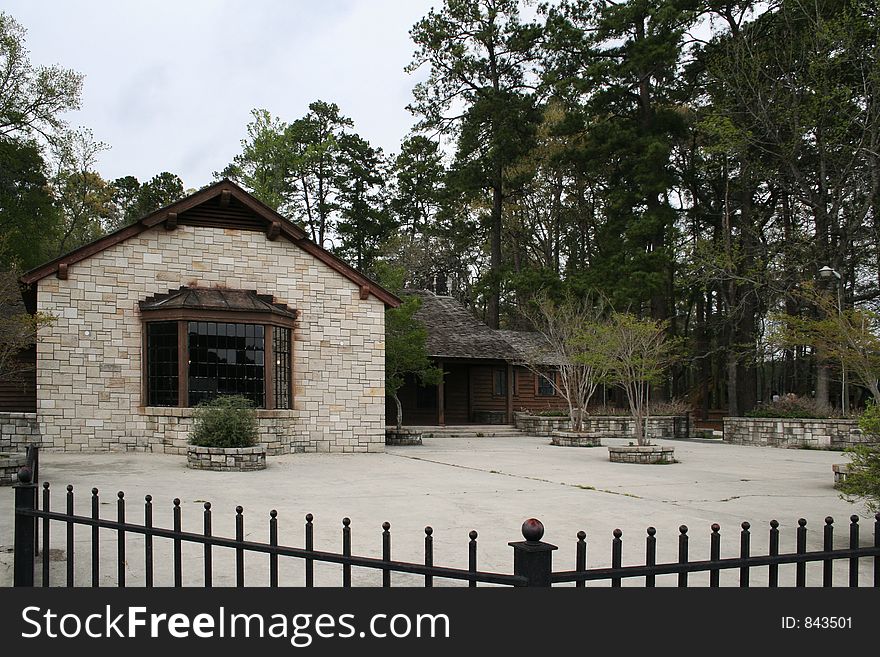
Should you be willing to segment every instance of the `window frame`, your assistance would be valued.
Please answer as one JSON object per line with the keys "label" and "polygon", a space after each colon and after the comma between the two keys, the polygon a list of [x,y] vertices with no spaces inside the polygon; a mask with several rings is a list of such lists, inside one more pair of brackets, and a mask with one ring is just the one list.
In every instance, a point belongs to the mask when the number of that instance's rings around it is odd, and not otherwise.
{"label": "window frame", "polygon": [[[294,368],[295,319],[282,316],[269,312],[251,312],[190,309],[159,309],[142,312],[142,323],[141,406],[150,408],[149,381],[148,325],[154,323],[177,322],[178,352],[178,389],[176,406],[157,406],[153,408],[193,408],[189,403],[189,359],[188,322],[206,322],[262,325],[264,329],[264,350],[263,405],[257,410],[292,410],[294,406]],[[290,329],[288,390],[289,409],[277,409],[275,401],[275,364],[274,347],[275,327]]]}
{"label": "window frame", "polygon": [[[507,376],[508,372],[507,367],[496,367],[493,371],[492,382],[493,396],[497,398],[505,398],[508,392],[510,383]],[[503,392],[498,392],[500,381],[502,384]]]}
{"label": "window frame", "polygon": [[[557,383],[557,373],[555,369],[543,374],[536,372],[535,375],[535,396],[545,398],[554,397],[558,396],[556,387]],[[541,392],[541,379],[546,379],[550,385],[550,394]]]}

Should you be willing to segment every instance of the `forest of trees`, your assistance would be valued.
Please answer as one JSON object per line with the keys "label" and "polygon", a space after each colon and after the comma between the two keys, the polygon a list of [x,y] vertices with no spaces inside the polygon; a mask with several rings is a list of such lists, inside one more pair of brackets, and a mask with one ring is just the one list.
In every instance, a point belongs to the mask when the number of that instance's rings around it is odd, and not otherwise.
{"label": "forest of trees", "polygon": [[[523,308],[536,294],[596,296],[611,308],[664,322],[688,352],[654,394],[689,401],[696,409],[720,408],[737,415],[773,394],[792,392],[840,403],[840,369],[814,346],[781,345],[771,339],[779,313],[808,318],[817,317],[816,293],[839,299],[841,308],[872,308],[880,297],[880,6],[877,0],[570,0],[540,4],[506,0],[438,0],[438,6],[412,27],[413,57],[400,65],[424,73],[410,104],[415,126],[395,154],[387,154],[360,135],[344,110],[329,100],[316,100],[301,118],[255,108],[240,153],[214,175],[231,178],[307,230],[314,240],[379,280],[388,266],[404,270],[407,285],[447,292],[471,307],[492,327],[529,329]],[[101,148],[86,130],[72,131],[56,117],[79,104],[81,76],[68,70],[33,68],[23,47],[23,30],[8,14],[0,17],[0,130],[0,258],[26,268],[171,202],[185,193],[180,179],[166,171],[143,184],[131,176],[106,182],[94,169]],[[853,385],[851,400],[856,404],[865,393]],[[30,239],[38,225],[44,240]],[[819,276],[825,266],[836,275]]]}

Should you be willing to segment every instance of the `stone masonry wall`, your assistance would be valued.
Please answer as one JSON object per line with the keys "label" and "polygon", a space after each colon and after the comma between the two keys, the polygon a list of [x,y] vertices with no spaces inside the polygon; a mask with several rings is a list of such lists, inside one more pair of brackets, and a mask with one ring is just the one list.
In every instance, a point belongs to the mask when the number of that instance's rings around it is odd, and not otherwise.
{"label": "stone masonry wall", "polygon": [[299,451],[344,452],[384,451],[384,304],[373,296],[361,301],[358,286],[283,238],[270,242],[262,232],[180,225],[174,232],[157,227],[71,266],[67,281],[49,275],[38,283],[38,310],[56,315],[59,321],[41,330],[37,351],[37,414],[44,448],[73,451],[164,451],[184,454],[191,418],[188,409],[144,407],[141,393],[143,328],[137,301],[182,286],[223,286],[273,295],[301,313],[294,333],[293,410],[257,412],[261,435],[271,454]]}
{"label": "stone masonry wall", "polygon": [[41,438],[35,413],[3,412],[0,416],[0,451],[24,452],[27,446],[31,444],[40,444]]}
{"label": "stone masonry wall", "polygon": [[[601,437],[628,438],[633,436],[633,418],[625,416],[588,416],[584,422],[584,432],[594,434]],[[515,413],[515,427],[531,435],[550,436],[553,431],[566,430],[570,429],[570,422],[568,418],[555,416],[539,416],[522,413]],[[687,425],[684,417],[664,416],[653,416],[648,418],[647,426],[649,438],[686,438]]]}
{"label": "stone masonry wall", "polygon": [[856,420],[724,417],[723,438],[724,442],[736,444],[793,448],[806,447],[830,449],[842,449],[859,444],[877,444],[877,436],[866,435],[861,432]]}

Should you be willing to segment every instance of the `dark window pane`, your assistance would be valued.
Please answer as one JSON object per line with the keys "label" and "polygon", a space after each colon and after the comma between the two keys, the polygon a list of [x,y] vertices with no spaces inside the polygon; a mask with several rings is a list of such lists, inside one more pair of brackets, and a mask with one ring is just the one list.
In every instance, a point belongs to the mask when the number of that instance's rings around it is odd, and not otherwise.
{"label": "dark window pane", "polygon": [[146,325],[147,335],[147,383],[148,397],[147,404],[151,406],[176,406],[178,402],[178,356],[177,343],[178,327],[177,322],[151,322]]}
{"label": "dark window pane", "polygon": [[262,332],[263,326],[228,323],[190,322],[188,326],[190,351],[189,404],[193,406],[222,394],[247,396],[258,407],[264,406],[264,374],[261,366],[264,356],[262,345],[253,344],[248,351],[248,333]]}
{"label": "dark window pane", "polygon": [[281,409],[291,409],[291,332],[289,328],[273,327],[272,342],[275,362],[271,364],[274,369],[274,385],[275,407]]}
{"label": "dark window pane", "polygon": [[507,392],[507,369],[497,368],[494,371],[494,394],[497,396],[505,396]]}
{"label": "dark window pane", "polygon": [[555,392],[552,381],[552,378],[556,378],[554,373],[550,373],[546,375],[539,375],[538,380],[538,395],[543,396],[554,396]]}

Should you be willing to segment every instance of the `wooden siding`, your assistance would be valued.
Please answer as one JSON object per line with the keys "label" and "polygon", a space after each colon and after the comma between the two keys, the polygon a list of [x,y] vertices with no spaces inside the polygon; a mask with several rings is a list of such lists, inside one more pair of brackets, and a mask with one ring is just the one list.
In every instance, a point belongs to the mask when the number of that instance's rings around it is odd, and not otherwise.
{"label": "wooden siding", "polygon": [[507,364],[496,365],[474,365],[470,367],[471,405],[471,417],[475,413],[490,411],[507,412],[507,402],[506,395],[495,395],[494,375],[496,369],[507,369]]}
{"label": "wooden siding", "polygon": [[23,412],[32,413],[36,412],[36,353],[34,349],[30,349],[22,354],[20,359],[25,367],[29,368],[18,377],[11,379],[3,378],[0,382],[0,412]]}
{"label": "wooden siding", "polygon": [[444,381],[445,423],[451,425],[465,424],[471,421],[469,399],[470,384],[467,365],[453,365],[447,364],[443,366],[445,372]]}
{"label": "wooden siding", "polygon": [[218,196],[182,213],[178,217],[178,223],[184,225],[203,226],[223,228],[233,228],[263,232],[267,229],[265,219],[257,215],[236,199],[232,198],[224,204],[220,201],[222,197]]}
{"label": "wooden siding", "polygon": [[557,394],[550,396],[538,395],[536,376],[532,371],[523,367],[515,367],[516,388],[513,402],[515,410],[539,411],[544,410],[567,410],[568,406],[565,400]]}
{"label": "wooden siding", "polygon": [[[500,369],[507,370],[507,364],[474,364],[445,362],[444,397],[445,424],[450,425],[466,424],[479,421],[478,413],[496,412],[507,413],[507,395],[495,395],[495,370]],[[567,403],[558,394],[551,397],[538,395],[535,375],[526,368],[515,367],[515,387],[513,399],[513,409],[534,411],[547,410],[567,410]],[[417,402],[419,396],[418,385],[409,378],[398,393],[403,407],[404,424],[410,426],[432,426],[438,424],[438,408],[419,408]],[[389,397],[386,401],[386,424],[393,424],[396,416],[394,401]],[[437,394],[436,386],[432,386],[421,393],[424,398]]]}

